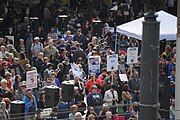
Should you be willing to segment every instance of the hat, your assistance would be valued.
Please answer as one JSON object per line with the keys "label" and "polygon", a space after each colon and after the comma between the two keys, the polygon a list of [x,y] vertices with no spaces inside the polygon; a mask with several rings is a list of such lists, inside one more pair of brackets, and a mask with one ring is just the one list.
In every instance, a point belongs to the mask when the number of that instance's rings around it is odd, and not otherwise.
{"label": "hat", "polygon": [[92,89],[97,89],[98,88],[95,84],[94,86],[93,84]]}
{"label": "hat", "polygon": [[40,40],[40,38],[39,37],[35,37],[34,40]]}
{"label": "hat", "polygon": [[1,84],[7,83],[7,80],[3,79],[1,80]]}
{"label": "hat", "polygon": [[11,73],[9,72],[5,72],[5,74],[3,75],[7,76],[11,76]]}
{"label": "hat", "polygon": [[21,87],[26,86],[26,82],[24,81],[19,83],[19,87]]}
{"label": "hat", "polygon": [[47,63],[47,67],[49,67],[53,65],[51,63]]}

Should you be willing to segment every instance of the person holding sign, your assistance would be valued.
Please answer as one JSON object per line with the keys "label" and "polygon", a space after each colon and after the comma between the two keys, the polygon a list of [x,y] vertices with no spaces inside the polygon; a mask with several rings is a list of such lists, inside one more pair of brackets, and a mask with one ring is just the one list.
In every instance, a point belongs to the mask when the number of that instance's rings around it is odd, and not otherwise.
{"label": "person holding sign", "polygon": [[96,77],[95,73],[91,73],[90,78],[87,82],[86,85],[86,89],[87,93],[90,93],[92,90],[92,86],[95,85],[98,87],[98,90],[96,91],[101,92],[102,86],[103,88],[102,82],[98,79]]}

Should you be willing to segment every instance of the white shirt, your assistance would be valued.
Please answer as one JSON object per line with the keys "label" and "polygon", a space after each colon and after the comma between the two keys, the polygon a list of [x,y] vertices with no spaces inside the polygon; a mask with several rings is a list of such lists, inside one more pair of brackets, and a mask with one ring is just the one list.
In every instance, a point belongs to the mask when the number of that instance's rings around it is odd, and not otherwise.
{"label": "white shirt", "polygon": [[112,102],[113,96],[114,93],[114,99],[117,99],[118,102],[118,94],[116,90],[113,91],[113,95],[110,89],[106,91],[104,96],[104,100],[105,104],[109,106],[113,105],[113,100]]}

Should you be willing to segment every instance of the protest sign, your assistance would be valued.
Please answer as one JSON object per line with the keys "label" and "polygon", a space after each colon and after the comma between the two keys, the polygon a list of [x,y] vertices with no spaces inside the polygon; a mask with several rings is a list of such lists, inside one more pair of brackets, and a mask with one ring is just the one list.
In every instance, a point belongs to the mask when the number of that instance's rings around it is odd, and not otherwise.
{"label": "protest sign", "polygon": [[27,71],[26,76],[26,88],[28,89],[37,88],[37,71],[35,70],[31,71]]}
{"label": "protest sign", "polygon": [[72,73],[73,71],[73,76],[77,76],[81,77],[82,76],[82,72],[80,70],[79,66],[77,64],[73,63],[69,64],[71,65]]}
{"label": "protest sign", "polygon": [[89,74],[92,73],[100,73],[100,56],[90,56],[88,59],[88,70]]}
{"label": "protest sign", "polygon": [[112,55],[108,55],[107,58],[107,71],[114,71],[118,70],[118,54],[114,54]]}
{"label": "protest sign", "polygon": [[138,55],[138,47],[129,47],[127,50],[127,64],[132,64],[137,63]]}
{"label": "protest sign", "polygon": [[125,74],[119,74],[120,80],[124,82],[127,81],[128,81],[127,75]]}

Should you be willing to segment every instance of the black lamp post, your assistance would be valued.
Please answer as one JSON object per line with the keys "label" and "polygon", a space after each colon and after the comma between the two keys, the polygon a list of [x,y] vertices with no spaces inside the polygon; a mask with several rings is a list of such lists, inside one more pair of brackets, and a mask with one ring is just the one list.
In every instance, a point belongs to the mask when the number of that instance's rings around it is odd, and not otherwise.
{"label": "black lamp post", "polygon": [[158,107],[159,109],[158,102],[159,80],[159,34],[159,30],[160,22],[159,22],[156,20],[157,16],[155,13],[156,0],[146,0],[147,12],[144,16],[145,20],[143,23],[143,29],[142,44],[142,48],[141,67],[142,67],[141,74],[141,84],[140,91],[141,89],[140,98],[140,120],[158,120]]}

